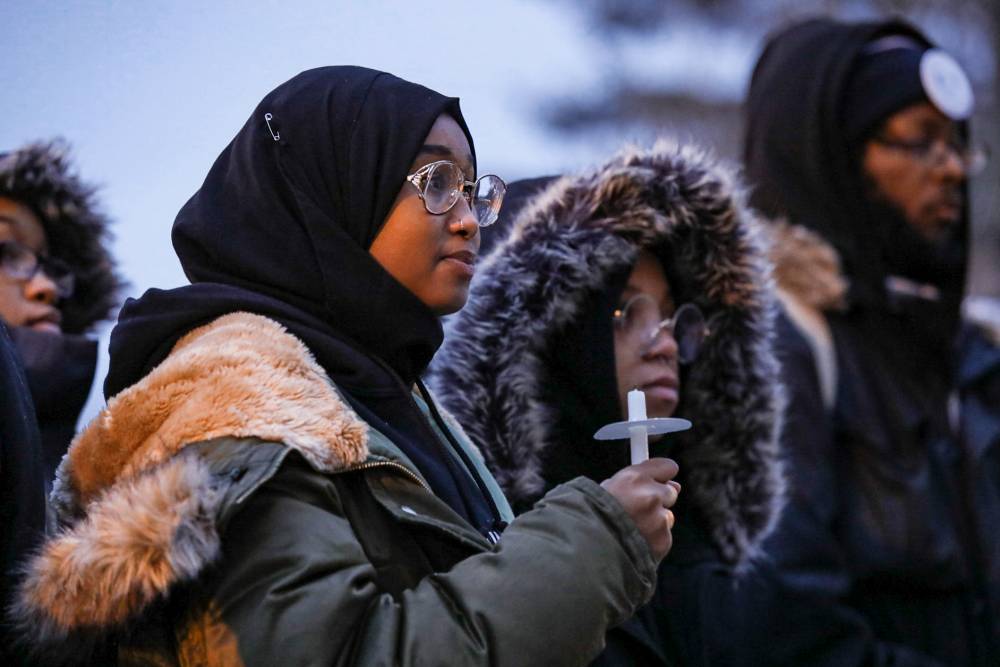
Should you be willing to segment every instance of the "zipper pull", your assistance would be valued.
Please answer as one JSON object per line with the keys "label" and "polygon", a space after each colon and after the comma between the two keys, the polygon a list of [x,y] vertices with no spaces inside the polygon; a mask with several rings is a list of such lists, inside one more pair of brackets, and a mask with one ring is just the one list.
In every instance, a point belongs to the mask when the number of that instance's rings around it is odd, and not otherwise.
{"label": "zipper pull", "polygon": [[486,535],[490,542],[495,545],[500,541],[502,533],[508,525],[508,523],[500,519],[495,519],[491,528],[487,531]]}

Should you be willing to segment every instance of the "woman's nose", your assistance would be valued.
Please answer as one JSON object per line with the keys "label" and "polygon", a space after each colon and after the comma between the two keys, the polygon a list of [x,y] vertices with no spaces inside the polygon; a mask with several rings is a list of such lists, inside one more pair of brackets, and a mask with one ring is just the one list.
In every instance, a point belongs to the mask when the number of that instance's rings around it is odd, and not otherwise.
{"label": "woman's nose", "polygon": [[648,358],[662,358],[668,360],[673,360],[677,358],[678,354],[678,346],[670,327],[658,327],[651,332],[650,337],[643,351],[643,357]]}
{"label": "woman's nose", "polygon": [[58,300],[58,289],[54,281],[42,270],[38,270],[31,279],[25,283],[24,292],[25,298],[30,301],[38,302],[53,306]]}
{"label": "woman's nose", "polygon": [[467,239],[471,239],[477,236],[479,231],[479,225],[475,215],[465,197],[461,197],[452,210],[452,215],[449,222],[449,228],[452,233],[456,233],[461,235]]}

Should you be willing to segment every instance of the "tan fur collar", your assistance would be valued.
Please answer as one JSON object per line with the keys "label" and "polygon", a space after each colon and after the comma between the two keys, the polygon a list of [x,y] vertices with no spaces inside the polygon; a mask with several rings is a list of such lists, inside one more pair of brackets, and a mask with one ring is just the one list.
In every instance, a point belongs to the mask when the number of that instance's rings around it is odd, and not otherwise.
{"label": "tan fur collar", "polygon": [[281,442],[298,451],[318,470],[331,471],[362,462],[367,456],[367,425],[347,406],[304,345],[271,319],[247,313],[231,313],[183,336],[165,360],[139,382],[113,397],[105,410],[74,441],[60,469],[59,484],[69,486],[76,505],[83,506],[120,478],[130,478],[167,460],[188,444],[224,436],[252,437]]}
{"label": "tan fur collar", "polygon": [[778,221],[765,226],[770,238],[771,246],[769,256],[774,265],[773,275],[779,289],[808,308],[823,311],[841,310],[846,306],[847,281],[842,272],[839,257],[835,249],[820,236],[807,228],[782,221]]}
{"label": "tan fur collar", "polygon": [[139,382],[111,399],[106,410],[75,440],[62,464],[53,496],[60,508],[62,531],[46,542],[38,555],[28,564],[14,613],[29,643],[39,650],[77,651],[81,636],[99,635],[130,620],[179,582],[192,580],[221,553],[216,517],[225,488],[194,451],[183,451],[188,444],[227,436],[280,442],[299,452],[315,468],[329,473],[364,461],[368,454],[368,426],[347,406],[303,344],[267,317],[235,312],[182,337],[166,360]]}

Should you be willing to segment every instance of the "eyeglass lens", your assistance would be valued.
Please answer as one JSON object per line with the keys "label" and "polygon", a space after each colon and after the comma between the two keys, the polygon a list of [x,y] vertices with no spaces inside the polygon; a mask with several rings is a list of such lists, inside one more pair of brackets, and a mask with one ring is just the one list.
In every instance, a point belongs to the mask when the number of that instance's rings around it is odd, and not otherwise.
{"label": "eyeglass lens", "polygon": [[706,334],[705,320],[700,310],[694,304],[684,304],[674,314],[672,318],[664,318],[658,306],[650,296],[641,293],[629,300],[623,308],[616,312],[616,324],[624,334],[640,345],[651,346],[662,332],[667,331],[672,335],[678,347],[678,358],[681,363],[690,363],[696,358]]}
{"label": "eyeglass lens", "polygon": [[[464,173],[456,164],[446,161],[431,164],[425,180],[423,194],[425,205],[429,212],[436,215],[446,213],[457,203],[458,199],[466,190]],[[498,177],[491,174],[481,177],[472,187],[468,195],[470,207],[480,226],[487,226],[496,221],[506,189],[505,183]]]}
{"label": "eyeglass lens", "polygon": [[32,279],[40,269],[55,284],[58,297],[65,298],[71,295],[75,286],[75,277],[70,268],[58,259],[47,257],[39,257],[29,248],[19,243],[12,241],[0,242],[0,266],[6,274],[15,279],[27,281]]}

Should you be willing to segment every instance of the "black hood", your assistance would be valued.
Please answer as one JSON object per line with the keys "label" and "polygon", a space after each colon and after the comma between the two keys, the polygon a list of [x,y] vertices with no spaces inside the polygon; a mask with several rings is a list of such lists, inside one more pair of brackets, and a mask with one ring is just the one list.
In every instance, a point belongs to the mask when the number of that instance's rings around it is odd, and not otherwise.
{"label": "black hood", "polygon": [[844,117],[853,66],[870,41],[889,34],[901,34],[930,47],[930,42],[912,26],[898,20],[848,24],[817,18],[788,28],[770,38],[753,73],[746,108],[745,156],[748,179],[752,187],[751,204],[770,218],[783,218],[818,232],[836,248],[851,286],[849,296],[852,305],[892,306],[892,299],[886,291],[886,278],[892,274],[937,286],[944,295],[941,302],[950,326],[957,322],[959,304],[964,287],[968,230],[967,214],[953,230],[953,237],[943,244],[932,244],[919,237],[898,210],[873,200],[870,188],[862,176],[860,145],[852,145],[845,130]]}
{"label": "black hood", "polygon": [[[367,250],[385,220],[425,137],[440,114],[452,115],[473,144],[456,100],[385,73],[358,67],[320,67],[301,73],[267,95],[213,165],[204,183],[178,214],[173,229],[173,244],[186,274],[194,285],[165,293],[155,289],[126,305],[111,341],[112,358],[105,390],[109,397],[139,379],[168,353],[174,341],[192,328],[226,313],[243,310],[273,317],[308,344],[320,361],[343,357],[338,352],[346,345],[389,363],[405,381],[412,381],[426,366],[442,339],[438,317],[378,264]],[[323,339],[329,341],[330,354],[324,355]],[[336,381],[336,369],[327,368]]]}
{"label": "black hood", "polygon": [[695,301],[711,320],[713,331],[697,361],[685,373],[677,415],[693,420],[693,431],[670,439],[670,454],[681,464],[685,506],[700,518],[724,562],[738,566],[750,562],[779,514],[784,488],[777,447],[782,396],[770,341],[775,303],[757,227],[730,172],[695,149],[661,143],[650,152],[627,151],[595,171],[555,180],[521,210],[508,237],[484,260],[472,282],[469,305],[448,322],[445,341],[433,363],[435,385],[441,399],[478,445],[512,503],[525,508],[545,491],[585,468],[599,469],[615,456],[616,446],[591,439],[598,426],[621,419],[615,379],[611,311],[641,248],[649,248],[661,258],[677,302]]}
{"label": "black hood", "polygon": [[109,318],[119,303],[119,293],[126,284],[118,274],[108,247],[110,243],[109,221],[96,204],[95,187],[84,182],[75,174],[70,164],[68,145],[61,141],[34,143],[14,151],[0,154],[0,197],[7,197],[27,206],[39,217],[46,234],[50,255],[68,264],[77,278],[73,295],[58,305],[62,315],[62,328],[66,333],[75,334],[87,332],[98,322]]}

